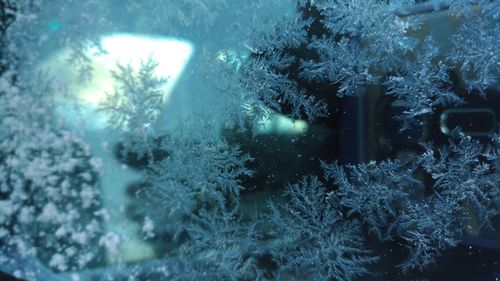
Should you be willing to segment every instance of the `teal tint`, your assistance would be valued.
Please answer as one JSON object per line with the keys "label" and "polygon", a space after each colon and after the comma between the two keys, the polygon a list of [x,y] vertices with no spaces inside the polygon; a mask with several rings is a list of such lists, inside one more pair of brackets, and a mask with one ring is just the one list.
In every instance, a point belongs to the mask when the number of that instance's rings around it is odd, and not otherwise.
{"label": "teal tint", "polygon": [[61,29],[61,25],[59,20],[60,19],[54,18],[50,20],[49,26],[48,26],[50,31],[57,31]]}

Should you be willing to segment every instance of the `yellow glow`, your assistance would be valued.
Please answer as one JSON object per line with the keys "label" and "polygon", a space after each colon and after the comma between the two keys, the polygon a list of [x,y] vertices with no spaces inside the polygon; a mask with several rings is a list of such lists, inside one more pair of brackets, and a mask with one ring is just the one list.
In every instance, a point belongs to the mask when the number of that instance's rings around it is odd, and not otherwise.
{"label": "yellow glow", "polygon": [[308,129],[308,125],[306,121],[302,120],[295,120],[280,114],[275,113],[270,115],[267,119],[263,120],[257,127],[255,133],[259,135],[271,134],[286,135],[298,135],[306,133]]}

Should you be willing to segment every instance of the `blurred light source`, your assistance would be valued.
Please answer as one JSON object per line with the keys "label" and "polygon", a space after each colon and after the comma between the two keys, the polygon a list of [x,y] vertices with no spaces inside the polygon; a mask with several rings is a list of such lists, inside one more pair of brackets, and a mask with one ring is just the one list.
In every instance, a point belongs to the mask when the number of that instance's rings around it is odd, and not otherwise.
{"label": "blurred light source", "polygon": [[[164,37],[157,37],[129,34],[112,34],[101,38],[102,53],[96,48],[89,48],[84,55],[89,58],[89,64],[92,68],[92,75],[90,81],[80,81],[79,64],[68,63],[74,55],[70,49],[62,49],[41,63],[40,69],[48,71],[51,76],[55,77],[55,81],[63,88],[62,94],[57,96],[59,106],[57,113],[71,126],[83,126],[87,129],[103,129],[107,124],[107,115],[103,112],[95,112],[107,94],[113,94],[117,86],[111,72],[117,70],[117,64],[131,66],[133,70],[138,70],[142,61],[146,61],[151,58],[159,63],[155,75],[169,79],[164,88],[165,94],[162,102],[167,103],[176,84],[187,64],[193,52],[192,43],[174,38]],[[79,110],[74,110],[75,105]]]}

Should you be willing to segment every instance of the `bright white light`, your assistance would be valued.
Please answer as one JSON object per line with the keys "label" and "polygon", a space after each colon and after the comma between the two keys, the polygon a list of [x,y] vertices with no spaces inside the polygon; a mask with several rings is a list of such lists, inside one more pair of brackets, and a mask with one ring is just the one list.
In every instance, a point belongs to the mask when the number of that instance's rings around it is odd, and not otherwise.
{"label": "bright white light", "polygon": [[[90,58],[93,74],[91,81],[80,83],[78,76],[78,69],[73,65],[68,63],[71,53],[69,49],[59,51],[42,63],[40,68],[49,71],[50,75],[56,78],[56,82],[66,90],[67,95],[57,97],[62,106],[56,111],[69,125],[78,126],[84,125],[88,129],[102,129],[106,127],[108,118],[105,112],[95,112],[107,94],[113,94],[117,85],[110,72],[117,70],[117,64],[129,65],[135,70],[139,69],[141,61],[147,61],[150,57],[159,63],[155,75],[169,79],[164,88],[163,102],[168,102],[173,89],[187,64],[193,52],[193,47],[191,43],[174,38],[148,36],[128,34],[114,34],[102,37],[101,46],[105,53],[96,55],[97,50],[92,48],[87,51],[86,55]],[[76,104],[79,108],[79,113],[71,109]]]}
{"label": "bright white light", "polygon": [[256,127],[254,133],[258,135],[267,135],[271,134],[284,135],[300,135],[306,133],[308,129],[308,125],[306,121],[302,120],[295,120],[285,116],[281,114],[274,113],[268,118],[259,123]]}
{"label": "bright white light", "polygon": [[[123,34],[119,34],[106,37],[102,40],[102,47],[108,53],[102,57],[102,62],[114,68],[118,62],[123,65],[130,64],[133,68],[138,69],[141,61],[145,61],[150,56],[159,63],[156,74],[162,77],[168,77],[168,82],[166,86],[166,100],[168,100],[172,90],[180,76],[191,56],[193,51],[193,47],[189,42],[183,41],[173,38],[155,37],[151,37]],[[99,60],[102,56],[99,56],[95,59]]]}

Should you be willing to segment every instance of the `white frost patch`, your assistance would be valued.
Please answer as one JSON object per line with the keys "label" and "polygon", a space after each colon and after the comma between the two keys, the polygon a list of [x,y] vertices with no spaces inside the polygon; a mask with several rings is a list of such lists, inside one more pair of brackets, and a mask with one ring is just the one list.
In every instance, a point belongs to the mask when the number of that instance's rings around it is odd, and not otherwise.
{"label": "white frost patch", "polygon": [[104,236],[100,238],[99,242],[99,246],[100,246],[104,247],[107,251],[111,259],[115,259],[119,257],[120,251],[120,245],[122,240],[118,234],[111,232],[107,232]]}
{"label": "white frost patch", "polygon": [[79,244],[83,245],[87,243],[88,238],[86,233],[82,232],[76,232],[71,235],[72,240]]}
{"label": "white frost patch", "polygon": [[31,221],[32,220],[33,208],[31,207],[23,207],[20,212],[18,216],[19,222],[23,223],[27,223]]}
{"label": "white frost patch", "polygon": [[109,212],[105,209],[101,209],[101,210],[94,212],[94,215],[102,217],[102,218],[104,221],[105,222],[109,222],[110,218]]}
{"label": "white frost patch", "polygon": [[93,170],[97,171],[101,171],[101,170],[103,167],[103,162],[101,158],[98,158],[94,157],[90,159],[90,165],[92,166]]}
{"label": "white frost patch", "polygon": [[145,238],[150,238],[154,237],[154,232],[153,234],[154,228],[154,222],[147,216],[145,216],[144,219],[142,230],[142,232]]}
{"label": "white frost patch", "polygon": [[6,222],[7,218],[11,216],[11,215],[14,211],[14,207],[11,201],[9,200],[0,200],[0,225]]}
{"label": "white frost patch", "polygon": [[67,270],[68,267],[65,261],[66,259],[64,255],[57,253],[53,255],[48,265],[59,270],[63,271]]}
{"label": "white frost patch", "polygon": [[23,276],[21,271],[19,270],[15,270],[13,274],[14,276],[14,277],[18,278],[22,278]]}
{"label": "white frost patch", "polygon": [[37,220],[44,223],[55,222],[59,221],[58,216],[59,218],[59,213],[57,208],[54,203],[50,202],[46,204],[42,210],[42,213],[38,216]]}
{"label": "white frost patch", "polygon": [[80,198],[82,203],[82,207],[86,209],[93,205],[95,202],[97,205],[98,201],[97,199],[98,195],[97,192],[94,190],[92,186],[85,186],[80,192]]}

